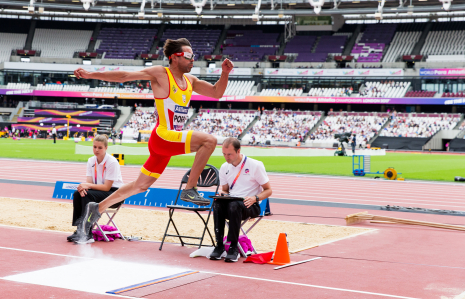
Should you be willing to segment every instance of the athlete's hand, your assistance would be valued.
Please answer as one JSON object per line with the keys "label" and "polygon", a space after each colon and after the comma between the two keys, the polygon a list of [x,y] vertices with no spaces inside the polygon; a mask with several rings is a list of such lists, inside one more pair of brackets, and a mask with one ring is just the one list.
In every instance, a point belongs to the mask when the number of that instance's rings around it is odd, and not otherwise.
{"label": "athlete's hand", "polygon": [[81,78],[85,79],[89,79],[90,77],[90,72],[87,71],[81,68],[78,68],[78,69],[74,71],[74,75],[75,75],[77,79],[81,79]]}
{"label": "athlete's hand", "polygon": [[222,72],[224,72],[228,74],[231,72],[234,66],[234,65],[229,59],[225,59],[222,64]]}

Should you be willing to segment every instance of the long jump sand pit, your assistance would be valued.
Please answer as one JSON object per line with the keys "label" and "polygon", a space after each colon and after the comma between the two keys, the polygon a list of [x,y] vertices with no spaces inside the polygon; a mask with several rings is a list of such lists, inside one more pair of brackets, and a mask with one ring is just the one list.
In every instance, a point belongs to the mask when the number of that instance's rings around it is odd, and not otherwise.
{"label": "long jump sand pit", "polygon": [[[367,232],[373,230],[354,227],[337,226],[269,220],[265,217],[248,235],[257,251],[263,252],[274,251],[279,233],[288,233],[289,251],[293,251]],[[0,219],[0,224],[23,227],[68,232],[72,233],[75,229],[71,224],[73,207],[71,202],[66,203],[8,198],[0,198],[0,204],[2,208],[2,213]],[[124,235],[128,236],[132,235],[141,237],[145,240],[161,241],[169,218],[167,211],[152,210],[132,208],[121,208],[114,220]],[[191,212],[177,212],[172,216],[181,235],[201,236],[203,225],[197,215]],[[179,243],[179,239],[168,237],[165,242]],[[99,222],[105,224],[108,218],[104,214]],[[210,232],[214,233],[212,218],[209,223]],[[169,233],[176,233],[171,225]],[[249,222],[244,226],[249,227],[254,222]],[[208,234],[204,242],[209,243]],[[62,240],[65,241],[65,235]]]}

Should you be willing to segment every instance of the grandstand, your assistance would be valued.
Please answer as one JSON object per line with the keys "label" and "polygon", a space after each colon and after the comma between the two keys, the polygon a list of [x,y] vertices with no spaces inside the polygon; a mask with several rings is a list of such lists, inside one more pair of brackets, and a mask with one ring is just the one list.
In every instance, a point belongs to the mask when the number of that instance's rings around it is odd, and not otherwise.
{"label": "grandstand", "polygon": [[465,22],[438,22],[432,24],[431,32],[429,32],[424,45],[421,50],[420,55],[428,55],[427,61],[465,61],[464,55],[465,53]]}
{"label": "grandstand", "polygon": [[73,58],[75,52],[85,52],[89,43],[93,31],[79,30],[70,30],[48,29],[37,28],[35,31],[32,47],[35,50],[41,50],[41,57],[66,58]]}
{"label": "grandstand", "polygon": [[264,144],[268,141],[272,144],[295,143],[304,141],[308,133],[318,122],[321,117],[321,112],[280,111],[273,111],[267,111],[260,116],[258,120],[243,139],[251,144]]}
{"label": "grandstand", "polygon": [[149,52],[152,46],[158,30],[145,28],[146,29],[128,28],[103,28],[100,32],[97,41],[97,48],[96,52],[102,55],[103,58],[112,59],[134,59],[138,55]]}
{"label": "grandstand", "polygon": [[10,61],[10,58],[12,50],[15,50],[24,48],[27,37],[27,34],[8,33],[0,32],[0,62]]}
{"label": "grandstand", "polygon": [[391,82],[365,82],[365,88],[360,92],[359,97],[389,97],[396,98],[403,97],[406,93],[410,86],[410,82],[396,82],[391,81]]}
{"label": "grandstand", "polygon": [[265,33],[261,30],[228,30],[227,37],[224,42],[225,46],[222,52],[223,55],[228,55],[232,61],[259,61],[263,60],[265,55],[275,55],[278,49],[279,45],[278,41],[279,33]]}
{"label": "grandstand", "polygon": [[430,137],[440,130],[451,130],[456,127],[460,119],[457,115],[443,114],[418,114],[414,116],[407,114],[399,113],[395,118],[391,120],[390,124],[381,131],[380,136],[391,137]]}
{"label": "grandstand", "polygon": [[221,30],[217,29],[213,29],[211,30],[207,28],[203,29],[179,29],[169,28],[164,31],[161,41],[163,43],[168,39],[187,38],[190,42],[193,48],[194,52],[198,59],[206,55],[212,54],[218,42]]}
{"label": "grandstand", "polygon": [[308,145],[318,147],[327,147],[339,142],[335,136],[335,134],[349,133],[356,134],[357,144],[362,145],[364,147],[369,143],[371,139],[375,137],[388,120],[388,113],[368,113],[346,112],[329,112],[327,116],[316,130],[311,133],[306,143]]}
{"label": "grandstand", "polygon": [[219,110],[201,109],[196,117],[188,126],[188,130],[194,130],[216,135],[220,142],[227,137],[234,137],[238,138],[251,123],[255,118],[256,111],[244,110]]}
{"label": "grandstand", "polygon": [[345,88],[311,88],[309,92],[308,91],[308,96],[317,96],[328,97],[337,96],[346,97],[351,96],[353,92],[353,88],[351,87],[347,87]]}

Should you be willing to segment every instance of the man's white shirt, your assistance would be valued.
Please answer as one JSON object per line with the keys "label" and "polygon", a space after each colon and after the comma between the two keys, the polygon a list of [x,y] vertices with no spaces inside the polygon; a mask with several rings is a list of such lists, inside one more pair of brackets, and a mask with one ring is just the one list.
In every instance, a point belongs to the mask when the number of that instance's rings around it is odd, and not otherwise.
{"label": "man's white shirt", "polygon": [[[243,156],[241,161],[236,167],[226,162],[221,166],[219,173],[220,181],[220,185],[227,185],[230,187],[229,191],[229,195],[233,197],[238,197],[253,196],[257,195],[264,190],[261,186],[269,182],[269,180],[264,166],[262,162],[248,157],[242,170],[240,170],[246,156],[242,155]],[[234,186],[230,188],[239,171],[242,171]]]}
{"label": "man's white shirt", "polygon": [[57,128],[53,128],[52,130],[52,134],[56,134],[55,135],[57,134],[56,129]]}
{"label": "man's white shirt", "polygon": [[[123,182],[119,164],[116,158],[112,156],[107,153],[101,163],[96,165],[97,161],[97,157],[95,155],[89,158],[87,163],[87,167],[86,176],[92,177],[93,184],[104,184],[106,180],[112,180],[113,182],[112,187],[119,188],[124,184]],[[95,167],[97,167],[97,182],[95,182]],[[103,173],[103,179],[102,176],[102,171]]]}

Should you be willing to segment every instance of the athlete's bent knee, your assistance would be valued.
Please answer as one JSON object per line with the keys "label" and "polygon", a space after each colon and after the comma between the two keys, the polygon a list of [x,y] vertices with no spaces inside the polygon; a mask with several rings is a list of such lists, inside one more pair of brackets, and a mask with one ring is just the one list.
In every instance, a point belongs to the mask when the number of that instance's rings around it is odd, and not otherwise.
{"label": "athlete's bent knee", "polygon": [[208,135],[207,140],[206,138],[205,145],[207,145],[209,147],[215,148],[217,144],[217,139],[216,137],[212,135]]}

